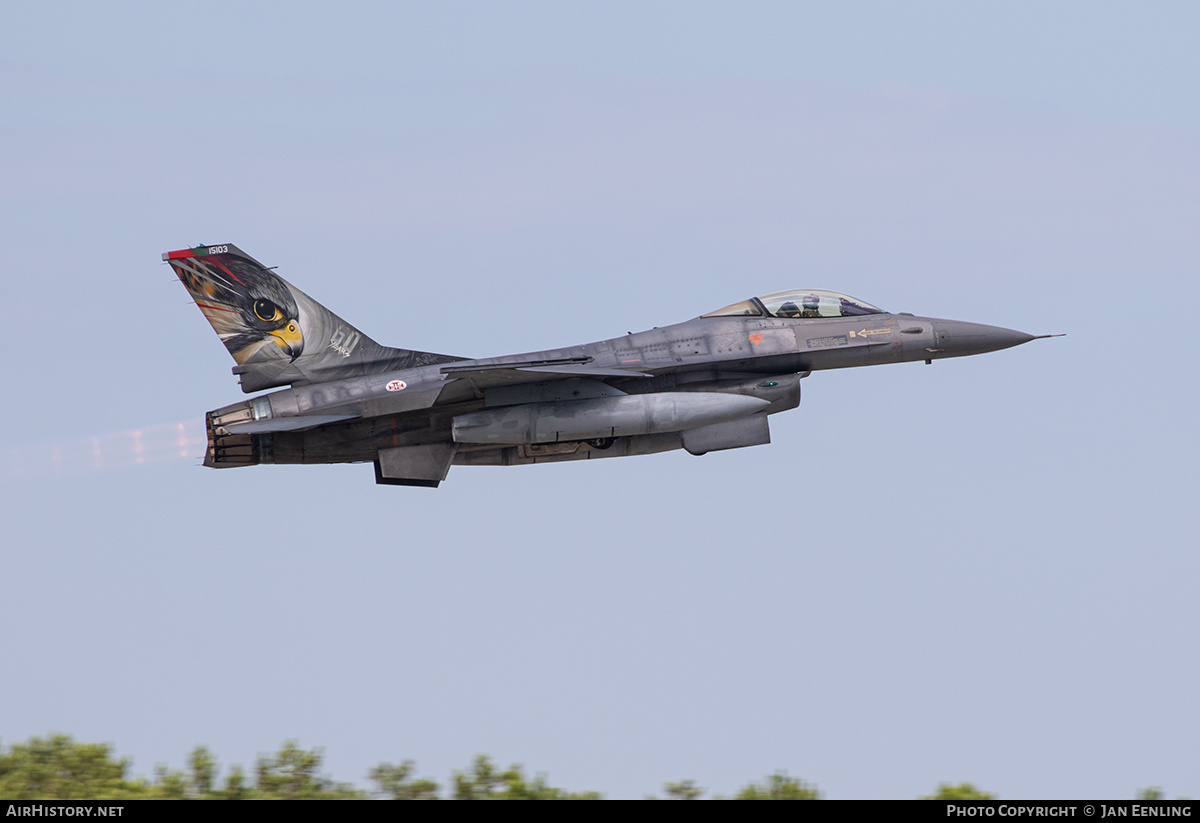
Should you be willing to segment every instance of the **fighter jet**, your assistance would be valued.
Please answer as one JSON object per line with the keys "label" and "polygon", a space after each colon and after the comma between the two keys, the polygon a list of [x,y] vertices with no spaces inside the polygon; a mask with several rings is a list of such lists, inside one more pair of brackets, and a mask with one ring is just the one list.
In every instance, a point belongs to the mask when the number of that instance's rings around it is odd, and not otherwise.
{"label": "fighter jet", "polygon": [[995,326],[891,313],[841,293],[814,289],[784,291],[746,299],[678,324],[571,347],[481,359],[386,347],[371,339],[232,244],[191,248],[162,254],[238,364],[232,369],[245,393],[288,387],[208,412],[205,467],[226,468],[264,464],[373,463],[377,484],[438,487],[453,465],[518,465],[648,454],[683,449],[694,455],[770,443],[768,416],[800,405],[800,379],[820,370],[965,356],[1009,348],[1038,338],[1032,335]]}

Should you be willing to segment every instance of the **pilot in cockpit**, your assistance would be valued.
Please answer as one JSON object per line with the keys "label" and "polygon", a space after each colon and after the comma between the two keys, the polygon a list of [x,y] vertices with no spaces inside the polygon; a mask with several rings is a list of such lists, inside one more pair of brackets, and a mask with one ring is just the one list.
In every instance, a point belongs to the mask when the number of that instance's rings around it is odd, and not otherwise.
{"label": "pilot in cockpit", "polygon": [[821,317],[819,310],[819,297],[815,295],[809,295],[802,298],[802,309],[798,307],[795,302],[790,300],[782,303],[775,312],[775,316],[787,318],[817,318]]}

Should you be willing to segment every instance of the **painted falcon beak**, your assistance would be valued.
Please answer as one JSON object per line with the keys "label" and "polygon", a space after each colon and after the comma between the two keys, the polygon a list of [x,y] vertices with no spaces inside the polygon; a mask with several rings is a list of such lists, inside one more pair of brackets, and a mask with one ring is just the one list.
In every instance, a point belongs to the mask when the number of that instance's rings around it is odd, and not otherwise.
{"label": "painted falcon beak", "polygon": [[289,355],[291,361],[295,361],[303,351],[304,344],[302,331],[295,320],[291,320],[283,328],[271,333],[277,345]]}

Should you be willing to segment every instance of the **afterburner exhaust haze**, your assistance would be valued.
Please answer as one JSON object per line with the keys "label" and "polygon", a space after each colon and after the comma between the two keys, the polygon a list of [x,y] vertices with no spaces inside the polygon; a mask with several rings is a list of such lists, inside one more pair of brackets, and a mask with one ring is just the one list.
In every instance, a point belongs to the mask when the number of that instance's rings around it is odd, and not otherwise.
{"label": "afterburner exhaust haze", "polygon": [[40,477],[129,468],[135,466],[190,459],[198,462],[202,456],[206,440],[203,432],[204,420],[194,419],[185,422],[162,424],[135,429],[61,441],[32,444],[6,450],[0,454],[0,463],[4,476],[12,478]]}

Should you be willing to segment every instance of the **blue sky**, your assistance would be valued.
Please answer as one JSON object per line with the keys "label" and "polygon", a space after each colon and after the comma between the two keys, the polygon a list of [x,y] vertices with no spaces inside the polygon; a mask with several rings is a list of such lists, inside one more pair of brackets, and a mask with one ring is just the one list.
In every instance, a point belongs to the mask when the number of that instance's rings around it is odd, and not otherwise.
{"label": "blue sky", "polygon": [[[288,738],[325,749],[330,774],[362,785],[373,764],[410,758],[439,781],[480,752],[546,772],[553,784],[636,798],[684,777],[721,794],[782,768],[836,797],[908,797],[966,779],[1006,797],[1123,797],[1148,784],[1195,797],[1198,663],[1195,368],[1187,356],[1200,224],[1200,60],[1192,44],[1200,12],[1189,3],[753,3],[540,3],[91,5],[64,3],[9,9],[0,39],[0,230],[9,258],[0,318],[9,340],[0,441],[0,660],[0,742],[56,731],[114,743],[142,775],[205,742],[223,762],[247,764]],[[843,291],[886,308],[1069,336],[962,360],[821,373],[804,380],[802,407],[772,419],[773,445],[695,458],[686,454],[515,469],[456,468],[438,491],[376,487],[369,466],[201,469],[194,441],[202,412],[240,399],[225,351],[158,256],[168,248],[232,241],[384,344],[478,356],[548,348],[680,321],[753,294],[807,286]]]}

